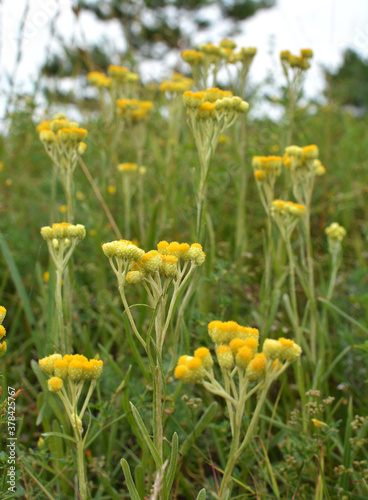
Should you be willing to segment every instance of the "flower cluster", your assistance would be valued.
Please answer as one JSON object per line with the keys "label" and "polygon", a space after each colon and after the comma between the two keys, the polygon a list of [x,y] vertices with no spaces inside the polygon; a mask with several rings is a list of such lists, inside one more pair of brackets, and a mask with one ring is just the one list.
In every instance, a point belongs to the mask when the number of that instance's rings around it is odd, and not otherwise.
{"label": "flower cluster", "polygon": [[105,73],[97,71],[92,71],[94,72],[89,72],[87,75],[87,81],[92,85],[100,89],[103,88],[109,88],[111,85],[111,78],[108,77]]}
{"label": "flower cluster", "polygon": [[181,55],[183,60],[190,65],[195,80],[197,88],[205,88],[208,82],[209,76],[213,76],[213,84],[215,84],[218,71],[222,65],[227,63],[232,64],[241,63],[241,72],[247,72],[258,50],[255,47],[241,48],[239,52],[234,52],[237,46],[232,40],[223,39],[218,46],[211,43],[201,44],[197,50],[184,50]]}
{"label": "flower cluster", "polygon": [[141,259],[146,252],[130,241],[123,239],[106,243],[102,245],[102,249],[105,255],[110,259],[114,258],[118,261],[123,261],[127,263],[135,262]]}
{"label": "flower cluster", "polygon": [[94,71],[87,74],[87,80],[90,84],[95,86],[99,88],[109,88],[115,85],[126,84],[133,84],[139,81],[139,75],[130,71],[128,68],[122,66],[112,65],[108,65],[108,77],[104,72]]}
{"label": "flower cluster", "polygon": [[282,236],[285,241],[289,239],[296,225],[302,216],[303,217],[306,213],[306,209],[304,205],[278,199],[272,201],[270,214],[277,224],[278,227]]}
{"label": "flower cluster", "polygon": [[286,217],[302,217],[305,213],[305,206],[303,205],[297,204],[290,201],[285,201],[277,199],[272,202],[271,208],[271,212],[273,216],[280,215]]}
{"label": "flower cluster", "polygon": [[[262,352],[257,352],[259,341],[259,332],[256,328],[244,327],[233,321],[224,322],[214,321],[208,325],[208,334],[216,345],[217,360],[224,376],[233,378],[237,372],[241,380],[245,378],[249,381],[260,381],[266,377],[268,373],[273,373],[272,377],[279,374],[289,364],[297,359],[302,352],[300,346],[290,339],[281,338],[277,340],[268,339],[264,341]],[[183,355],[179,359],[175,371],[175,377],[187,383],[202,383],[210,392],[224,396],[226,389],[221,390],[213,372],[213,360],[208,348],[201,347],[194,352],[194,356]]]}
{"label": "flower cluster", "polygon": [[301,49],[299,57],[290,53],[287,49],[286,51],[281,51],[280,55],[280,59],[284,70],[287,73],[289,69],[294,69],[302,71],[305,71],[310,68],[310,60],[313,56],[313,51],[310,49]]}
{"label": "flower cluster", "polygon": [[56,245],[59,245],[61,240],[64,240],[64,244],[67,245],[71,242],[67,241],[75,238],[76,239],[81,240],[85,238],[86,232],[85,228],[82,224],[73,225],[70,223],[63,222],[59,223],[53,223],[52,227],[48,226],[41,227],[41,233],[42,237],[46,240],[58,240]]}
{"label": "flower cluster", "polygon": [[[197,267],[203,264],[205,257],[202,246],[196,243],[190,245],[186,243],[170,242],[162,241],[157,246],[157,250],[152,250],[146,253],[137,247],[136,250],[128,249],[129,245],[134,245],[130,242],[126,242],[125,253],[121,249],[117,252],[120,258],[124,255],[129,255],[128,259],[130,263],[135,262],[132,266],[126,277],[127,282],[133,284],[141,283],[142,281],[158,274],[160,277],[172,279],[182,274],[183,270],[180,266],[180,260],[187,264],[190,262],[193,267]],[[103,245],[103,252],[110,258],[110,246],[117,242],[114,242]]]}
{"label": "flower cluster", "polygon": [[252,165],[254,169],[254,175],[257,181],[262,182],[266,182],[275,183],[276,178],[280,176],[282,167],[282,158],[278,156],[255,156],[252,160]]}
{"label": "flower cluster", "polygon": [[315,177],[320,176],[325,174],[326,170],[318,158],[319,154],[319,148],[315,145],[310,145],[302,147],[293,145],[286,148],[283,160],[285,166],[290,172],[293,185],[294,194],[298,202],[309,207],[313,190]]}
{"label": "flower cluster", "polygon": [[55,354],[45,357],[39,360],[39,365],[43,373],[50,377],[48,380],[48,387],[51,392],[59,392],[63,387],[63,382],[66,378],[74,383],[89,380],[96,380],[101,376],[103,369],[103,360],[92,359],[88,360],[84,355],[77,354],[71,355],[63,355],[56,353]]}
{"label": "flower cluster", "polygon": [[45,226],[41,228],[41,236],[47,241],[49,252],[59,272],[63,272],[77,244],[85,238],[86,232],[85,227],[79,224],[75,225],[69,223],[63,222],[61,223],[55,223],[51,226]]}
{"label": "flower cluster", "polygon": [[342,246],[342,242],[346,235],[346,229],[336,222],[334,222],[328,226],[325,230],[328,240],[328,249],[333,258],[334,259],[338,259],[340,256]]}
{"label": "flower cluster", "polygon": [[[0,307],[0,339],[1,341],[6,334],[6,330],[2,324],[4,319],[6,315],[6,311],[5,307],[1,306]],[[0,344],[0,358],[3,357],[6,352],[7,348],[7,344],[5,340],[3,340]]]}
{"label": "flower cluster", "polygon": [[117,99],[117,113],[124,121],[126,123],[130,125],[134,125],[143,122],[147,120],[153,108],[153,101],[143,101],[136,99]]}
{"label": "flower cluster", "polygon": [[79,127],[78,123],[67,120],[62,114],[60,118],[42,122],[38,125],[36,129],[39,134],[39,138],[44,145],[47,152],[54,162],[59,165],[63,158],[72,154],[83,154],[87,147],[83,141],[88,134],[87,130]]}
{"label": "flower cluster", "polygon": [[337,240],[341,242],[345,237],[346,235],[346,229],[336,222],[334,222],[324,230],[329,239],[333,240]]}
{"label": "flower cluster", "polygon": [[183,75],[179,73],[174,73],[171,80],[165,80],[161,82],[160,87],[160,91],[166,94],[171,97],[182,93],[190,89],[194,83],[193,79],[188,78]]}
{"label": "flower cluster", "polygon": [[221,136],[227,128],[231,126],[236,121],[240,114],[246,112],[249,107],[248,103],[239,97],[233,96],[231,91],[224,91],[217,88],[212,88],[199,92],[186,91],[183,95],[183,101],[188,111],[189,121],[196,143],[201,163],[205,164],[203,175],[205,176],[209,163],[209,159],[214,152]]}
{"label": "flower cluster", "polygon": [[121,163],[117,165],[118,172],[129,173],[137,172],[138,168],[138,165],[135,163]]}
{"label": "flower cluster", "polygon": [[232,115],[231,119],[239,113],[242,113],[247,111],[249,107],[248,103],[239,97],[233,96],[232,91],[224,91],[218,88],[211,88],[204,91],[195,92],[189,91],[184,92],[183,97],[184,104],[187,108],[190,115],[192,114],[197,120],[208,120],[206,119],[218,120],[225,115]]}

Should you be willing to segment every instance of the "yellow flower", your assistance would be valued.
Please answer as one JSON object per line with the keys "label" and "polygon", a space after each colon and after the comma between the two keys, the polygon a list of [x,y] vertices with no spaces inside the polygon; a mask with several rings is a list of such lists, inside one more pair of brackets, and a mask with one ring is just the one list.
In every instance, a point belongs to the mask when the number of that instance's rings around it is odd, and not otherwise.
{"label": "yellow flower", "polygon": [[197,358],[201,359],[203,367],[207,370],[211,369],[214,363],[211,355],[209,349],[204,347],[199,347],[194,353],[194,357]]}
{"label": "yellow flower", "polygon": [[177,379],[182,380],[187,383],[194,384],[202,381],[205,374],[205,369],[203,365],[202,359],[198,357],[185,356],[178,359],[180,363],[176,366],[174,374]]}
{"label": "yellow flower", "polygon": [[330,240],[336,240],[341,242],[345,237],[346,235],[346,229],[336,222],[334,222],[324,230],[326,234]]}
{"label": "yellow flower", "polygon": [[219,364],[221,368],[227,370],[231,370],[234,366],[234,356],[231,347],[228,345],[220,345],[217,349],[217,356]]}
{"label": "yellow flower", "polygon": [[246,376],[252,381],[257,381],[261,379],[264,375],[265,371],[266,356],[262,353],[256,353],[253,358],[248,365],[246,371]]}
{"label": "yellow flower", "polygon": [[316,428],[329,427],[326,423],[316,419],[311,419],[311,421]]}
{"label": "yellow flower", "polygon": [[7,345],[6,341],[2,341],[4,342],[0,343],[0,358],[3,357],[7,350]]}
{"label": "yellow flower", "polygon": [[61,214],[65,214],[67,211],[67,207],[66,205],[63,205],[59,206],[59,211]]}
{"label": "yellow flower", "polygon": [[114,195],[116,192],[116,186],[112,185],[109,185],[107,188],[108,193],[112,195]]}
{"label": "yellow flower", "polygon": [[236,355],[236,365],[240,368],[246,369],[249,364],[253,356],[253,353],[251,349],[250,349],[246,346],[241,346]]}
{"label": "yellow flower", "polygon": [[0,324],[2,323],[6,315],[6,311],[7,312],[5,307],[1,306],[0,307]]}
{"label": "yellow flower", "polygon": [[63,386],[63,381],[61,378],[57,377],[53,377],[48,380],[48,388],[50,392],[54,392],[55,393],[60,392]]}

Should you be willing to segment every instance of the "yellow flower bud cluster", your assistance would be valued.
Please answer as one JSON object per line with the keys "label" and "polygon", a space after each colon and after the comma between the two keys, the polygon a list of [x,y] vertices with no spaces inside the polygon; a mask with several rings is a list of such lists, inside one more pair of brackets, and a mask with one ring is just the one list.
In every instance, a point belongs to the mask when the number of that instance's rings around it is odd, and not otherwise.
{"label": "yellow flower bud cluster", "polygon": [[74,239],[81,240],[85,238],[86,232],[85,228],[82,224],[73,225],[69,223],[63,222],[61,223],[55,223],[51,226],[53,227],[47,226],[41,228],[41,233],[42,237],[46,240],[70,240]]}
{"label": "yellow flower bud cluster", "polygon": [[277,199],[272,202],[271,207],[271,215],[276,216],[274,215],[279,215],[289,217],[301,217],[305,214],[305,210],[306,210],[304,205],[294,203],[290,201],[285,201]]}
{"label": "yellow flower bud cluster", "polygon": [[273,361],[278,360],[281,362],[293,362],[301,355],[302,351],[301,347],[292,340],[284,338],[279,338],[278,340],[270,339],[266,339],[263,344],[263,348],[262,351],[267,358]]}
{"label": "yellow flower bud cluster", "polygon": [[108,68],[108,74],[111,80],[112,81],[116,80],[117,82],[122,83],[135,83],[139,81],[139,75],[130,71],[128,68],[122,66],[114,65],[109,65]]}
{"label": "yellow flower bud cluster", "polygon": [[69,121],[69,120],[63,118],[61,119],[56,119],[49,121],[41,122],[36,129],[39,133],[40,141],[46,145],[44,146],[53,144],[60,145],[77,150],[79,145],[88,134],[87,130],[79,127],[78,123]]}
{"label": "yellow flower bud cluster", "polygon": [[223,344],[228,344],[234,339],[240,339],[244,341],[249,338],[254,339],[258,341],[259,337],[259,333],[258,329],[239,325],[236,321],[231,321],[224,322],[216,320],[209,323],[208,328],[208,333],[214,343],[218,345]]}
{"label": "yellow flower bud cluster", "polygon": [[[0,339],[1,341],[6,334],[6,330],[2,324],[4,319],[6,315],[6,311],[5,307],[1,306],[0,307]],[[7,344],[5,340],[3,340],[0,344],[0,358],[3,357],[6,352],[7,348]]]}
{"label": "yellow flower bud cluster", "polygon": [[160,91],[165,92],[169,94],[181,94],[186,91],[189,90],[194,83],[194,80],[190,79],[179,73],[174,73],[171,80],[164,80],[160,85]]}
{"label": "yellow flower bud cluster", "polygon": [[190,245],[186,243],[179,243],[175,241],[170,243],[166,241],[160,241],[157,246],[158,252],[164,256],[173,256],[184,261],[184,262],[189,261],[193,262],[194,265],[198,266],[202,265],[205,260],[206,256],[203,251],[202,246],[198,243],[194,243]]}
{"label": "yellow flower bud cluster", "polygon": [[[267,370],[274,371],[275,367],[281,368],[284,362],[290,363],[294,361],[300,356],[302,351],[299,345],[290,339],[280,338],[279,340],[265,339],[262,352],[257,352],[259,344],[259,333],[257,329],[239,326],[235,321],[222,322],[213,320],[208,326],[208,331],[211,338],[217,345],[216,352],[219,365],[223,371],[229,373],[235,368],[240,371],[251,381],[258,381],[265,377]],[[186,355],[180,357],[175,370],[175,377],[188,383],[201,383],[206,376],[211,380],[213,361],[208,348],[200,348],[195,351],[194,357]]]}
{"label": "yellow flower bud cluster", "polygon": [[252,164],[254,171],[254,175],[257,181],[262,182],[267,180],[271,180],[273,182],[276,178],[280,176],[282,167],[282,158],[279,156],[254,156],[252,160]]}
{"label": "yellow flower bud cluster", "polygon": [[117,99],[117,114],[124,119],[124,121],[130,124],[137,124],[147,120],[153,108],[153,101],[143,101],[136,99]]}
{"label": "yellow flower bud cluster", "polygon": [[288,68],[295,68],[304,71],[310,68],[310,60],[313,56],[313,51],[310,49],[302,49],[299,56],[293,55],[288,50],[280,52],[280,59],[283,66],[286,72]]}
{"label": "yellow flower bud cluster", "polygon": [[313,163],[314,171],[315,171],[315,175],[319,177],[325,175],[326,171],[326,168],[324,167],[319,159],[315,159]]}
{"label": "yellow flower bud cluster", "polygon": [[191,245],[184,243],[161,241],[157,246],[157,250],[152,250],[143,254],[141,258],[134,264],[127,276],[127,281],[132,284],[140,283],[144,280],[146,276],[158,274],[164,278],[175,278],[180,268],[179,263],[180,259],[185,262],[190,261],[196,266],[202,265],[205,259],[205,255],[200,244],[195,243]]}
{"label": "yellow flower bud cluster", "polygon": [[102,245],[102,249],[105,255],[110,259],[114,257],[117,259],[122,260],[129,262],[133,261],[133,262],[137,261],[141,259],[145,253],[143,249],[141,249],[135,244],[128,240],[117,240]]}
{"label": "yellow flower bud cluster", "polygon": [[206,372],[211,370],[213,365],[213,359],[208,348],[202,347],[196,350],[193,358],[192,356],[184,355],[179,358],[174,374],[176,378],[187,383],[193,384],[201,382],[204,379]]}
{"label": "yellow flower bud cluster", "polygon": [[229,55],[229,62],[232,63],[242,62],[245,66],[249,66],[252,62],[258,50],[254,47],[242,47],[238,53],[233,53]]}
{"label": "yellow flower bud cluster", "polygon": [[78,354],[61,356],[63,355],[56,353],[39,360],[39,366],[43,373],[50,377],[48,381],[48,387],[51,392],[59,392],[63,387],[63,380],[67,378],[74,383],[87,380],[96,380],[101,376],[103,369],[103,360],[89,359],[83,355]]}
{"label": "yellow flower bud cluster", "polygon": [[138,169],[138,165],[135,163],[121,163],[117,165],[118,172],[119,171],[125,173],[132,173],[137,171]]}
{"label": "yellow flower bud cluster", "polygon": [[317,176],[325,175],[326,170],[318,158],[319,154],[319,148],[315,145],[311,145],[300,147],[293,145],[286,148],[283,160],[285,166],[290,172],[295,183],[300,184],[307,184]]}
{"label": "yellow flower bud cluster", "polygon": [[336,222],[333,222],[332,224],[325,229],[325,232],[328,237],[329,240],[335,240],[340,242],[344,239],[346,235],[346,229]]}
{"label": "yellow flower bud cluster", "polygon": [[89,72],[87,75],[87,81],[92,85],[99,88],[109,88],[111,85],[111,78],[107,77],[105,73],[97,71],[92,71],[94,72]]}
{"label": "yellow flower bud cluster", "polygon": [[184,92],[183,97],[184,104],[188,108],[188,112],[193,114],[197,120],[217,120],[226,114],[237,114],[246,112],[250,105],[239,97],[233,96],[231,91],[224,91],[217,88],[210,88],[205,91],[197,92],[188,91]]}
{"label": "yellow flower bud cluster", "polygon": [[198,47],[198,50],[184,50],[181,55],[183,60],[193,67],[200,65],[206,66],[210,66],[211,64],[218,65],[223,61],[227,61],[231,63],[235,63],[239,61],[248,64],[252,61],[257,52],[257,49],[253,47],[242,47],[238,53],[233,52],[237,46],[235,42],[227,39],[223,39],[218,46],[211,43],[203,44]]}

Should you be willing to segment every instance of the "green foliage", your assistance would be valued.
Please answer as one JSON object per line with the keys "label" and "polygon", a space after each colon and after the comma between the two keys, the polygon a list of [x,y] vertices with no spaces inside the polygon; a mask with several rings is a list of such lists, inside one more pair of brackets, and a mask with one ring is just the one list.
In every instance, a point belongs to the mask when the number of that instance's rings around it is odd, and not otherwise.
{"label": "green foliage", "polygon": [[366,89],[366,84],[368,77],[368,61],[364,59],[354,50],[349,49],[344,52],[342,65],[334,72],[325,71],[326,77],[331,87],[331,96],[335,101],[341,105],[349,106],[353,106],[366,113],[368,108],[368,99]]}

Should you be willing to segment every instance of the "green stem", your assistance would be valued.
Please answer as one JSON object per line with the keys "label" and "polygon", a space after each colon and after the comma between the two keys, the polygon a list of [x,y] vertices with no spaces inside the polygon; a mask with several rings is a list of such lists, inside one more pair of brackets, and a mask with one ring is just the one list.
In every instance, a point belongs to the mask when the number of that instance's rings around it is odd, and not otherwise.
{"label": "green stem", "polygon": [[66,353],[65,337],[64,326],[63,310],[62,291],[62,276],[63,274],[62,269],[58,268],[56,270],[55,302],[56,304],[57,317],[58,325],[58,339],[55,335],[55,347],[57,350],[60,348],[62,354]]}
{"label": "green stem", "polygon": [[75,434],[77,442],[77,456],[78,472],[78,476],[79,492],[81,500],[88,500],[91,498],[88,491],[87,483],[87,479],[84,461],[84,443],[80,435],[78,430],[76,429]]}

